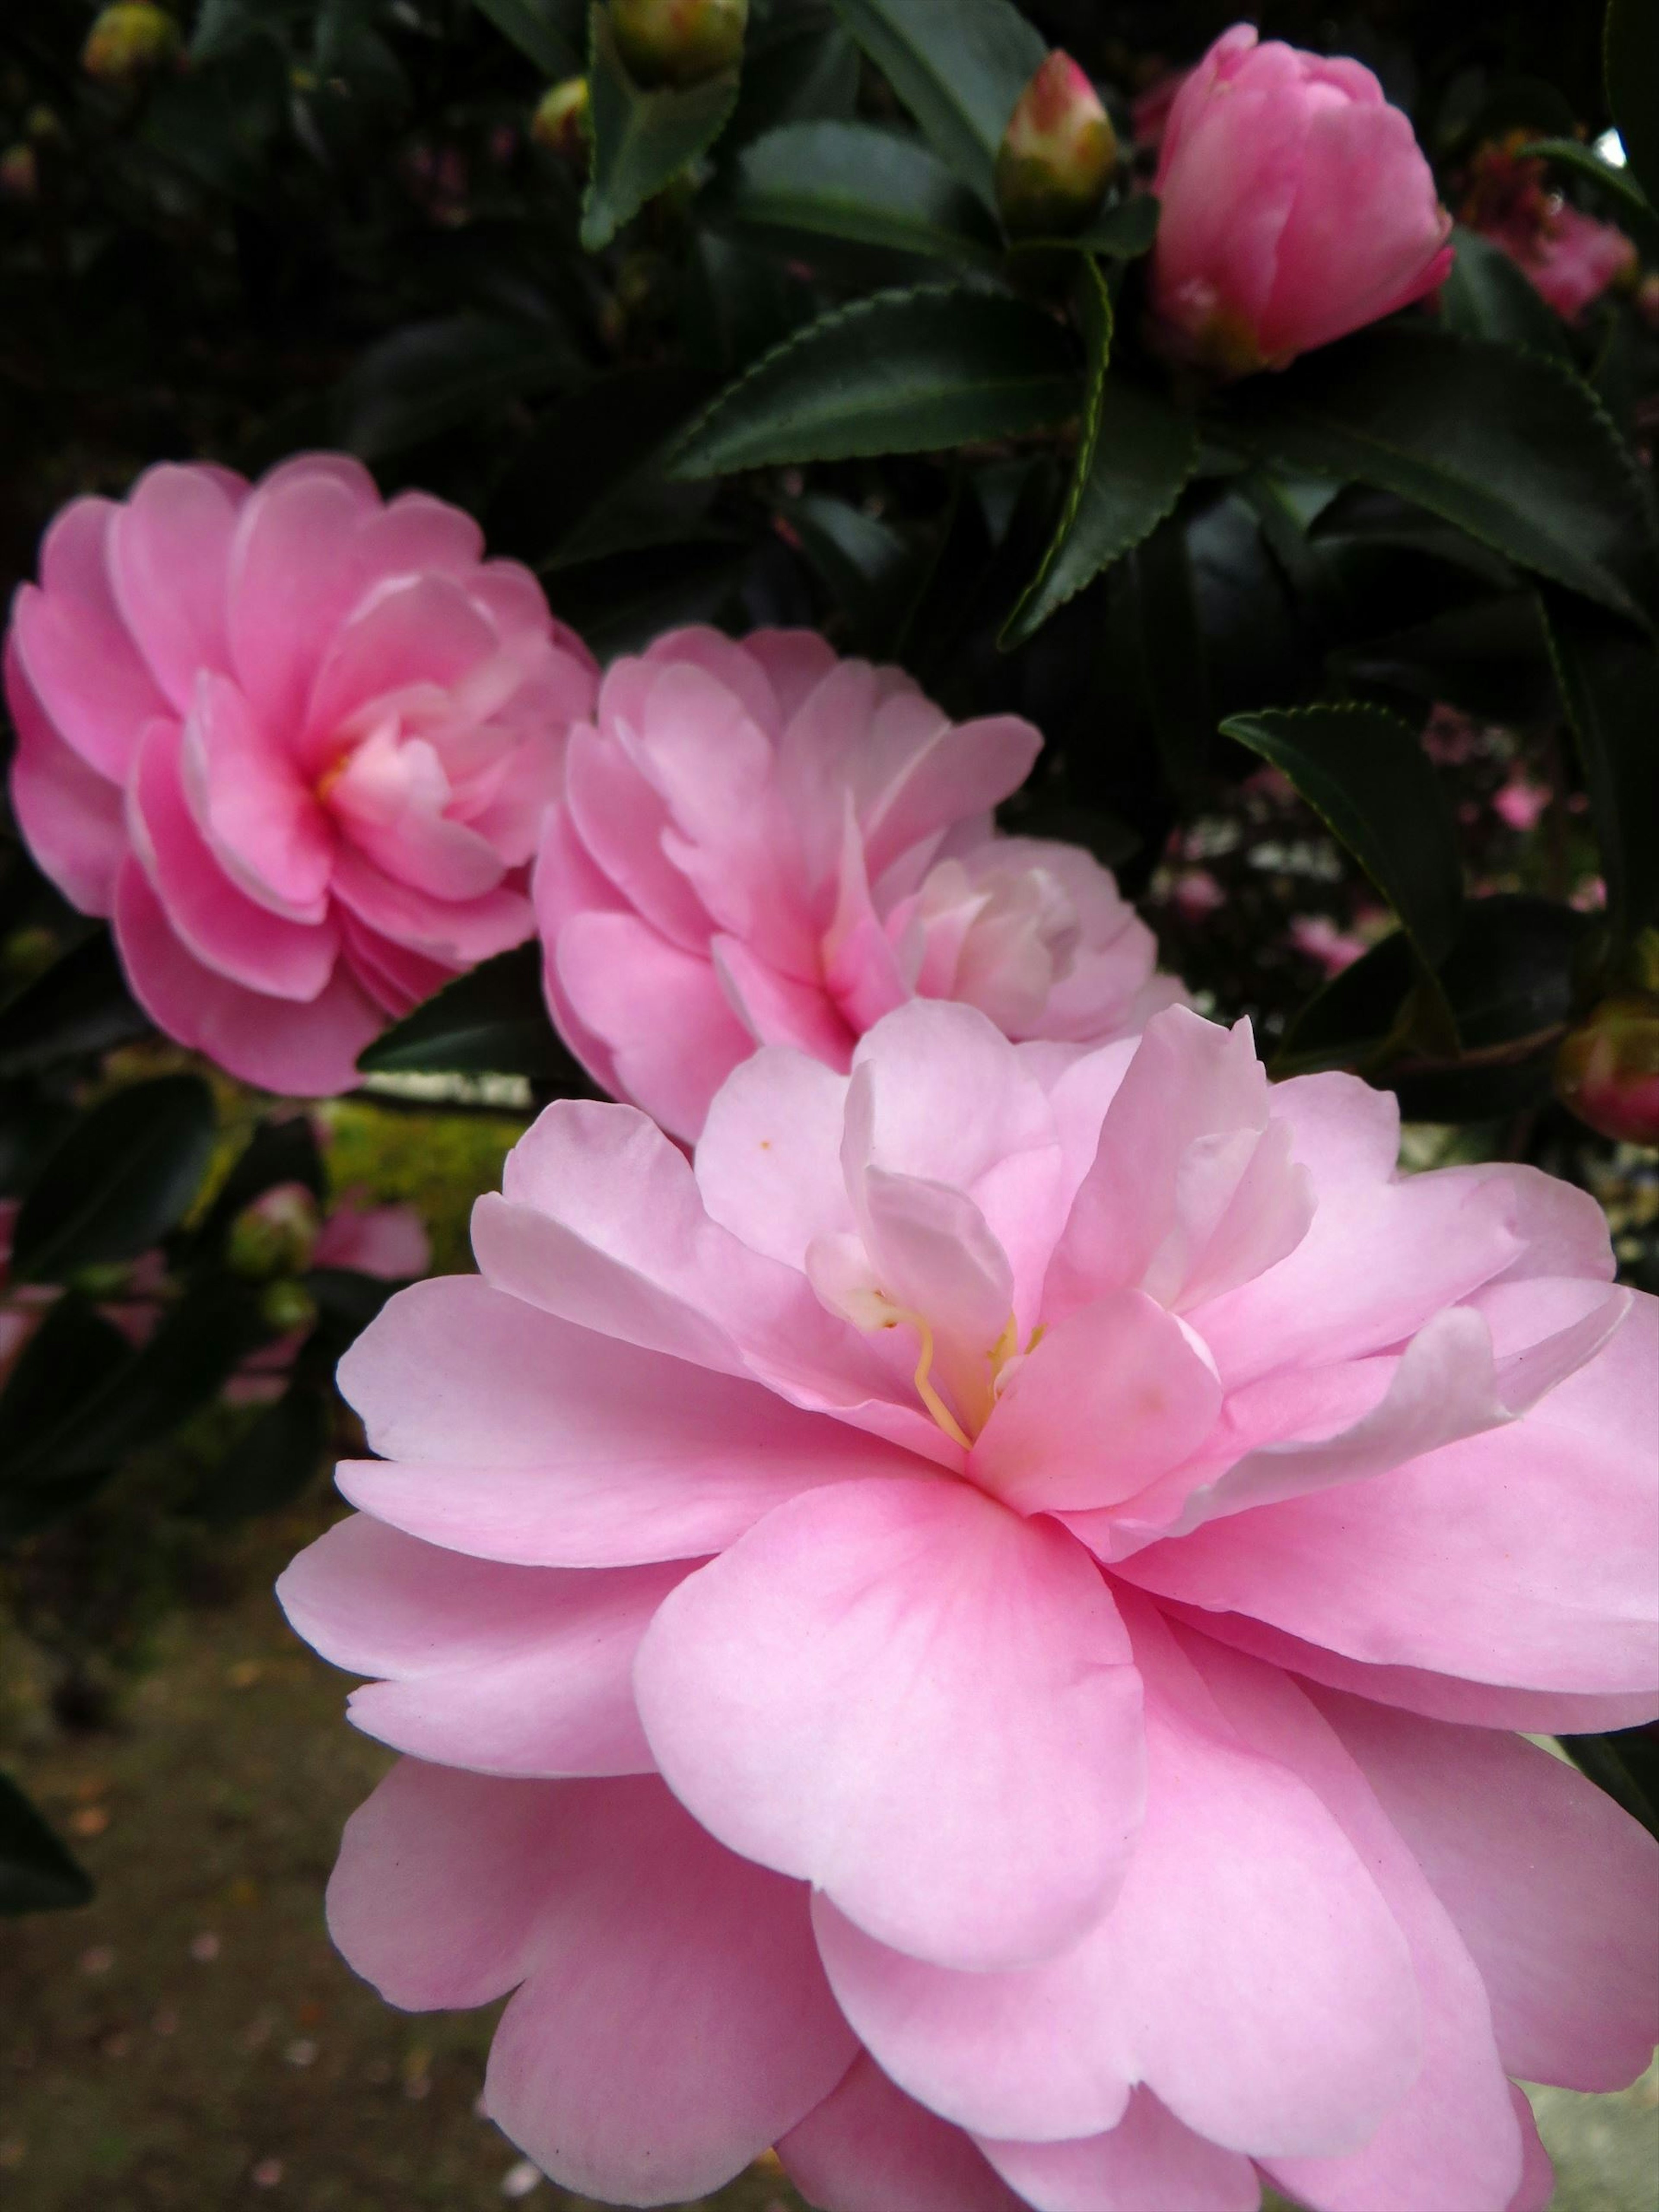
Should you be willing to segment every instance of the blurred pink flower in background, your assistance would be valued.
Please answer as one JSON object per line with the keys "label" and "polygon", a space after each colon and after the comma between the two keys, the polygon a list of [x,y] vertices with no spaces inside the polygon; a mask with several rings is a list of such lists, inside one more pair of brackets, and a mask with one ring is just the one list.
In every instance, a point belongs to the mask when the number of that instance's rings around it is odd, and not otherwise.
{"label": "blurred pink flower in background", "polygon": [[1518,833],[1525,834],[1534,829],[1550,805],[1552,794],[1548,787],[1517,773],[1510,777],[1493,796],[1492,808],[1505,825]]}
{"label": "blurred pink flower in background", "polygon": [[912,994],[971,1002],[1011,1036],[1097,1042],[1137,1028],[1179,988],[1152,975],[1155,940],[1120,896],[1112,876],[1078,846],[996,833],[990,810],[1024,783],[1042,742],[1030,723],[1005,714],[955,725],[898,669],[842,659],[811,632],[762,630],[740,643],[702,628],[671,633],[605,672],[594,721],[572,733],[562,801],[550,817],[534,884],[549,1000],[562,1034],[596,1079],[681,1137],[695,1137],[719,1084],[758,1044],[790,1043],[844,1071],[858,1036]]}
{"label": "blurred pink flower in background", "polygon": [[[347,1270],[385,1281],[406,1282],[423,1277],[431,1265],[430,1239],[418,1211],[410,1204],[366,1205],[358,1192],[343,1193],[326,1218],[318,1220],[311,1192],[301,1184],[274,1186],[247,1212],[255,1215],[262,1206],[270,1213],[283,1201],[299,1201],[293,1210],[302,1218],[308,1211],[313,1233],[301,1232],[306,1248],[291,1255],[291,1273],[313,1268]],[[265,1404],[278,1397],[308,1331],[291,1329],[246,1358],[224,1389],[226,1402],[234,1405]]]}
{"label": "blurred pink flower in background", "polygon": [[1170,109],[1153,186],[1163,204],[1150,276],[1153,335],[1165,351],[1225,376],[1278,366],[1395,311],[1435,289],[1450,265],[1449,222],[1407,117],[1387,102],[1376,76],[1353,58],[1312,55],[1275,40],[1261,44],[1249,23],[1225,31],[1182,84]]}
{"label": "blurred pink flower in background", "polygon": [[1249,1038],[1177,1007],[1103,1049],[1012,1043],[969,1006],[903,1005],[859,1042],[849,1075],[787,1048],[754,1054],[715,1097],[692,1164],[637,1111],[567,1101],[543,1115],[473,1215],[479,1277],[434,1279],[397,1296],[344,1360],[341,1380],[382,1458],[340,1470],[359,1512],[300,1557],[281,1586],[298,1631],[369,1683],[350,1699],[358,1725],[409,1755],[349,1823],[328,1908],[346,1956],[403,2007],[508,2003],[489,2063],[487,2109],[560,2184],[635,2205],[700,2197],[769,2145],[824,2212],[1070,2212],[1102,2203],[1243,2212],[1265,2176],[1316,2212],[1542,2212],[1551,2178],[1515,2076],[1602,2090],[1642,2072],[1659,2028],[1659,1897],[1652,1841],[1592,1784],[1513,1734],[1633,1724],[1659,1710],[1656,1302],[1614,1288],[1606,1224],[1590,1198],[1531,1169],[1499,1164],[1400,1176],[1395,1102],[1339,1073],[1268,1085]]}
{"label": "blurred pink flower in background", "polygon": [[453,974],[533,933],[525,871],[560,771],[565,726],[590,710],[596,677],[585,647],[551,618],[538,584],[516,563],[483,561],[481,534],[471,517],[419,492],[383,504],[366,470],[342,456],[309,455],[283,465],[252,488],[219,467],[160,465],[144,473],[124,502],[84,497],[62,511],[45,537],[40,583],[19,590],[5,645],[5,689],[20,738],[10,775],[13,807],[36,860],[76,906],[112,919],[133,994],[162,1029],[243,1079],[278,1091],[322,1095],[352,1086],[362,1046]]}
{"label": "blurred pink flower in background", "polygon": [[1518,133],[1511,142],[1482,147],[1474,161],[1461,220],[1509,253],[1551,307],[1565,320],[1574,320],[1616,280],[1636,269],[1637,250],[1632,241],[1614,226],[1588,216],[1548,185],[1546,163],[1538,157],[1521,157],[1516,149],[1523,140]]}
{"label": "blurred pink flower in background", "polygon": [[1304,956],[1316,962],[1329,978],[1340,974],[1362,957],[1368,948],[1364,940],[1342,929],[1330,916],[1321,915],[1297,915],[1291,919],[1286,933],[1290,944]]}

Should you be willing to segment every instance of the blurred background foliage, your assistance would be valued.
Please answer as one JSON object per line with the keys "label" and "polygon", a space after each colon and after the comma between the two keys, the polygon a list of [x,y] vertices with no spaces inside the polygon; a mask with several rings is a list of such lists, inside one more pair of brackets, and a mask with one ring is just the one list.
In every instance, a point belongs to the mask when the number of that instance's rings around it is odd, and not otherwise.
{"label": "blurred background foliage", "polygon": [[[1203,1005],[1253,1017],[1279,1069],[1347,1065],[1400,1092],[1414,1158],[1528,1158],[1602,1198],[1628,1279],[1659,1291],[1659,1172],[1653,1156],[1589,1131],[1555,1096],[1562,1040],[1610,996],[1659,1004],[1659,707],[1652,460],[1659,420],[1659,223],[1650,205],[1659,67],[1603,77],[1601,9],[1547,0],[1290,0],[1261,11],[1263,33],[1364,59],[1412,118],[1453,212],[1478,219],[1483,160],[1536,145],[1540,191],[1626,230],[1632,266],[1570,324],[1492,241],[1462,228],[1458,270],[1437,304],[1227,390],[1203,392],[1146,350],[1140,308],[1156,94],[1235,14],[1198,0],[1005,6],[993,0],[752,0],[741,60],[689,85],[641,86],[580,0],[30,0],[0,15],[0,592],[32,572],[41,527],[75,494],[122,491],[155,459],[213,459],[252,474],[300,448],[336,446],[471,509],[606,659],[674,623],[814,624],[843,650],[899,659],[954,713],[1024,712],[1049,742],[1009,824],[1083,841],[1115,867]],[[9,1372],[0,1392],[0,1631],[45,1654],[58,1718],[96,1725],[169,1604],[211,1589],[230,1521],[289,1505],[350,1434],[331,1368],[389,1281],[295,1250],[251,1261],[235,1226],[271,1190],[415,1201],[447,1267],[465,1264],[464,1213],[532,1104],[574,1079],[544,1024],[532,957],[490,963],[371,1048],[369,1091],[313,1115],[248,1097],[156,1040],[126,994],[103,929],[68,911],[9,831],[0,857],[0,1194],[11,1208]],[[1097,83],[1123,151],[1114,193],[1079,235],[1032,242],[1000,227],[984,125],[1048,45],[1065,47]],[[0,1797],[0,1906],[74,1901],[82,1879],[15,1792]],[[1638,60],[1652,15],[1614,0]],[[1631,159],[1613,168],[1595,149],[1619,124]]]}

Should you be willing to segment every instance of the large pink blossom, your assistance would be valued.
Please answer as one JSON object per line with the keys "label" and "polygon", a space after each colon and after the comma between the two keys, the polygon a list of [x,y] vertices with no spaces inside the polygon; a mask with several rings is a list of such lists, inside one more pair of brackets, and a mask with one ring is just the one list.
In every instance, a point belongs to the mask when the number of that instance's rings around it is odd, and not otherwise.
{"label": "large pink blossom", "polygon": [[124,502],[83,497],[63,510],[45,537],[39,584],[21,588],[5,645],[5,690],[18,735],[10,793],[22,832],[44,870],[79,908],[110,916],[132,991],[161,1028],[247,1080],[295,1094],[330,1094],[354,1084],[356,1056],[381,1027],[465,967],[533,933],[526,870],[558,776],[565,726],[590,709],[596,677],[586,649],[551,619],[538,584],[515,563],[483,561],[479,529],[465,514],[418,492],[382,503],[368,471],[347,457],[312,455],[283,464],[253,487],[219,467],[161,465],[146,471]]}
{"label": "large pink blossom", "polygon": [[1387,102],[1375,75],[1353,58],[1314,55],[1274,40],[1259,44],[1254,27],[1239,23],[1223,33],[1182,82],[1169,110],[1153,186],[1163,203],[1149,280],[1154,335],[1164,349],[1224,375],[1278,366],[1389,314],[1435,289],[1450,265],[1449,222],[1407,117]]}
{"label": "large pink blossom", "polygon": [[720,1083],[760,1044],[792,1044],[844,1073],[858,1036],[912,994],[974,1003],[1010,1036],[1099,1042],[1136,1028],[1176,990],[1152,975],[1156,947],[1104,869],[1077,846],[995,833],[990,810],[1024,781],[1042,742],[1029,722],[1006,714],[955,725],[898,669],[842,659],[811,632],[762,630],[739,643],[701,628],[672,633],[606,672],[593,721],[573,732],[562,802],[550,818],[535,886],[550,1006],[564,1036],[605,1089],[638,1103],[675,1135],[695,1138]]}
{"label": "large pink blossom", "polygon": [[773,2142],[810,2201],[833,2212],[1244,2212],[1264,2175],[1318,2212],[1542,2212],[1549,2170],[1511,2075],[1601,2090],[1640,2073],[1659,2027],[1656,1854],[1638,1827],[1579,1776],[1512,1733],[1625,1724],[1659,1709],[1656,1303],[1614,1288],[1606,1228],[1589,1198],[1526,1167],[1468,1167],[1401,1178],[1393,1101],[1340,1074],[1268,1085],[1248,1036],[1170,1009],[1134,1041],[1091,1051],[1009,1042],[972,1007],[913,1002],[872,1030],[846,1076],[787,1048],[758,1052],[718,1094],[692,1162],[632,1109],[566,1102],[544,1114],[473,1217],[480,1274],[404,1291],[346,1358],[341,1381],[381,1457],[340,1470],[359,1508],[289,1569],[281,1595],[301,1634],[360,1675],[352,1717],[408,1757],[349,1823],[328,1908],[345,1955],[400,2006],[508,2003],[489,2060],[489,2110],[561,2184],[600,2200],[651,2205],[702,2196]]}

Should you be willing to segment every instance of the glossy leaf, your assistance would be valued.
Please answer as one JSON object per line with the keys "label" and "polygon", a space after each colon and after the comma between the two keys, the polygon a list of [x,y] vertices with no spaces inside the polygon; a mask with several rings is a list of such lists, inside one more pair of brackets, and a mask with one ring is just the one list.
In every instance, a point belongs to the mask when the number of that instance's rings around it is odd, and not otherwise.
{"label": "glossy leaf", "polygon": [[19,1208],[13,1247],[14,1271],[30,1279],[60,1279],[88,1264],[130,1260],[155,1243],[184,1218],[206,1172],[216,1137],[212,1093],[194,1076],[175,1075],[125,1087],[111,1095],[76,1122],[44,1164]]}
{"label": "glossy leaf", "polygon": [[579,377],[582,368],[557,325],[467,311],[457,315],[403,325],[359,357],[339,386],[334,400],[335,431],[342,445],[366,459],[380,459],[475,421],[484,411]]}
{"label": "glossy leaf", "polygon": [[24,1793],[9,1776],[0,1772],[0,1916],[16,1916],[34,1911],[78,1907],[89,1902],[94,1893],[92,1881]]}
{"label": "glossy leaf", "polygon": [[1510,559],[1631,618],[1646,622],[1653,602],[1654,556],[1646,508],[1634,466],[1604,410],[1586,386],[1559,363],[1493,343],[1389,325],[1307,356],[1280,378],[1257,377],[1237,399],[1235,423],[1258,451],[1294,469],[1373,485],[1424,507]]}
{"label": "glossy leaf", "polygon": [[319,1472],[328,1445],[331,1413],[325,1389],[309,1379],[298,1379],[258,1415],[196,1498],[197,1516],[212,1524],[224,1524],[283,1509],[301,1495]]}
{"label": "glossy leaf", "polygon": [[1010,295],[943,286],[884,292],[833,311],[776,348],[722,394],[690,433],[677,458],[676,474],[700,477],[761,465],[942,448],[1032,432],[1075,412],[1080,391],[1072,349],[1064,330],[1038,310]]}
{"label": "glossy leaf", "polygon": [[1234,715],[1222,724],[1222,731],[1279,768],[1358,862],[1395,910],[1426,968],[1434,969],[1449,951],[1457,931],[1462,901],[1461,867],[1453,817],[1439,780],[1411,727],[1382,708],[1364,705],[1321,705],[1305,708]]}
{"label": "glossy leaf", "polygon": [[75,1293],[57,1300],[33,1333],[0,1390],[0,1542],[31,1534],[79,1504],[106,1474],[109,1462],[76,1460],[56,1449],[92,1400],[131,1364],[131,1347],[121,1331]]}
{"label": "glossy leaf", "polygon": [[1461,226],[1454,230],[1455,261],[1438,297],[1446,327],[1462,336],[1528,348],[1571,366],[1572,354],[1563,322],[1509,253],[1491,240]]}
{"label": "glossy leaf", "polygon": [[860,63],[858,49],[829,6],[799,8],[760,21],[751,17],[745,44],[738,106],[722,136],[722,152],[786,125],[811,119],[850,119],[856,111]]}
{"label": "glossy leaf", "polygon": [[1114,741],[1135,730],[1156,756],[1168,791],[1188,804],[1195,804],[1203,792],[1215,731],[1207,645],[1200,621],[1187,535],[1177,519],[1167,520],[1114,568],[1109,578],[1106,644],[1114,684]]}
{"label": "glossy leaf", "polygon": [[363,1073],[486,1073],[521,1074],[535,1080],[568,1085],[580,1095],[586,1087],[586,1079],[561,1044],[550,1020],[542,991],[540,946],[535,941],[490,958],[457,979],[373,1042],[358,1060]]}
{"label": "glossy leaf", "polygon": [[583,208],[580,242],[591,253],[604,249],[644,205],[714,143],[732,112],[738,91],[738,70],[730,68],[690,86],[643,88],[634,82],[617,48],[605,10],[596,3],[592,15],[590,65],[592,168]]}
{"label": "glossy leaf", "polygon": [[581,64],[577,44],[571,35],[574,18],[579,22],[578,11],[555,0],[472,0],[472,4],[550,80],[563,79],[580,73]]}
{"label": "glossy leaf", "polygon": [[1561,696],[1574,733],[1601,851],[1612,921],[1623,936],[1659,922],[1659,658],[1650,641],[1563,593],[1546,596],[1547,624]]}
{"label": "glossy leaf", "polygon": [[1530,141],[1520,149],[1523,155],[1542,158],[1571,169],[1615,200],[1620,217],[1652,235],[1659,215],[1628,167],[1619,167],[1603,160],[1591,147],[1575,138],[1548,137]]}
{"label": "glossy leaf", "polygon": [[995,210],[994,168],[996,153],[1019,94],[1046,57],[1047,46],[1039,32],[1006,0],[834,0],[837,14],[949,166]]}
{"label": "glossy leaf", "polygon": [[808,121],[771,131],[743,150],[718,204],[719,220],[744,233],[770,237],[787,246],[825,237],[924,258],[994,267],[1000,258],[998,240],[979,203],[919,140],[864,122]]}
{"label": "glossy leaf", "polygon": [[0,1011],[0,1080],[37,1072],[61,1059],[98,1054],[147,1033],[151,1024],[130,994],[108,932],[101,927],[88,933],[15,995]]}
{"label": "glossy leaf", "polygon": [[1104,282],[1091,261],[1082,284],[1082,317],[1090,359],[1090,380],[1079,448],[1058,526],[1042,566],[1007,619],[1000,641],[1006,650],[1024,642],[1060,606],[1119,556],[1146,537],[1171,512],[1197,460],[1198,440],[1195,424],[1158,396],[1109,375],[1113,313]]}
{"label": "glossy leaf", "polygon": [[887,523],[830,494],[809,493],[782,505],[780,514],[799,541],[801,550],[846,613],[856,648],[877,659],[886,658],[915,592],[918,556],[910,544]]}
{"label": "glossy leaf", "polygon": [[1604,65],[1608,102],[1626,152],[1627,164],[1653,207],[1659,208],[1659,11],[1651,0],[1609,0],[1604,23]]}

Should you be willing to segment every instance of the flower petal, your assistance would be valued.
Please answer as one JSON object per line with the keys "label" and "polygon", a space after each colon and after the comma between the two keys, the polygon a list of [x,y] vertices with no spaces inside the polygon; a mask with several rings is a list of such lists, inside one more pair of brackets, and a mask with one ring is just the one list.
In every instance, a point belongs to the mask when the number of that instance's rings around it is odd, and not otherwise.
{"label": "flower petal", "polygon": [[793,1499],[672,1594],[646,1637],[635,1671],[645,1731],[671,1787],[731,1847],[821,1887],[858,1925],[916,1955],[972,1968],[1030,1963],[1057,1951],[1099,1917],[1119,1877],[1143,1803],[1139,1689],[1121,1625],[1102,1578],[1081,1549],[1043,1522],[1024,1522],[958,1483],[891,1480]]}
{"label": "flower petal", "polygon": [[1036,2212],[1256,2212],[1261,2195],[1259,2180],[1250,2160],[1203,2139],[1177,2121],[1150,2091],[1137,2090],[1124,2117],[1110,2131],[1080,2141],[1033,2143],[1000,2142],[978,2138],[988,2159]]}
{"label": "flower petal", "polygon": [[898,2091],[862,2053],[833,2094],[778,2142],[778,2156],[804,2196],[823,2212],[1020,2212],[1020,2204],[966,2136]]}

